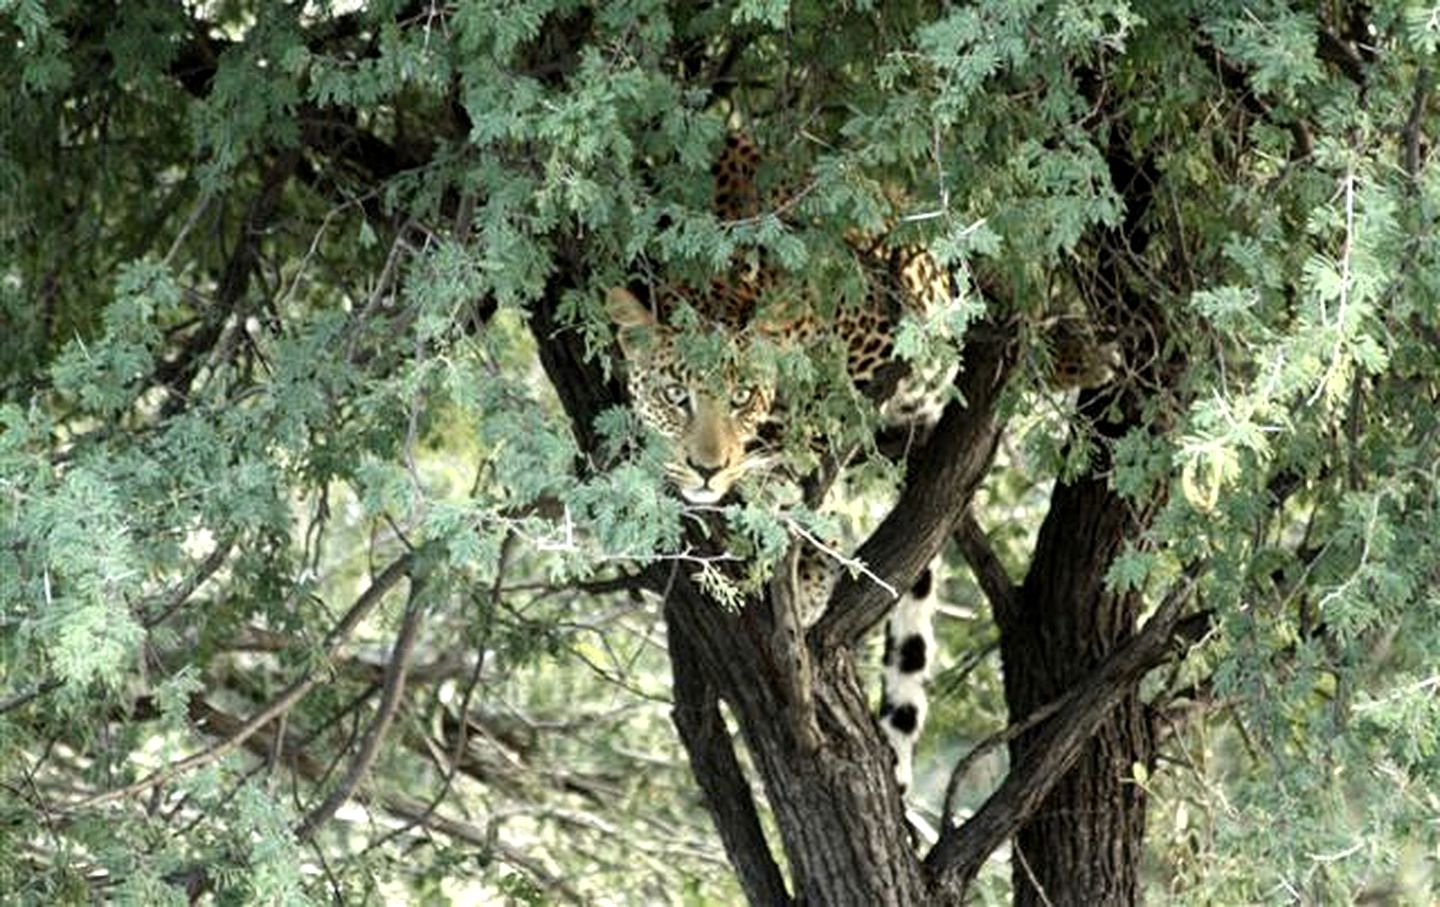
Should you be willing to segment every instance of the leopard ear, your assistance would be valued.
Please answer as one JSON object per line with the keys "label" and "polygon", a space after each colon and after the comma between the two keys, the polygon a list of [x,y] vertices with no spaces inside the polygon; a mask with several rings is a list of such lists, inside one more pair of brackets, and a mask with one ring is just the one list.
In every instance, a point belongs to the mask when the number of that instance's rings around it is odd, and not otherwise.
{"label": "leopard ear", "polygon": [[617,287],[608,291],[606,309],[612,321],[618,328],[617,335],[622,350],[627,357],[633,357],[646,351],[654,341],[658,324],[653,314],[628,289]]}

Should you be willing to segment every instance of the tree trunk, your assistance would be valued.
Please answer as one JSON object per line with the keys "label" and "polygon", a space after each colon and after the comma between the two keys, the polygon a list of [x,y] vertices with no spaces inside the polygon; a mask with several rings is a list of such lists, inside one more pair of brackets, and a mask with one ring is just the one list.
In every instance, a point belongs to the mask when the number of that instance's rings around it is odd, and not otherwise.
{"label": "tree trunk", "polygon": [[737,790],[747,791],[725,735],[701,736],[695,717],[704,714],[704,686],[696,681],[678,682],[682,676],[702,675],[732,710],[777,825],[798,901],[811,904],[908,905],[928,903],[920,863],[911,844],[899,797],[891,779],[892,759],[873,723],[868,703],[847,650],[839,652],[813,668],[814,704],[820,736],[819,746],[809,752],[797,741],[793,711],[784,694],[779,665],[771,656],[758,602],[738,616],[726,614],[682,578],[671,583],[666,611],[676,683],[676,719],[694,770],[731,861],[737,867],[748,898],[754,904],[785,903],[772,882],[779,874],[750,805],[737,802]]}
{"label": "tree trunk", "polygon": [[[1146,414],[1145,397],[1158,387],[1178,387],[1183,364],[1166,350],[1167,323],[1162,307],[1134,276],[1132,264],[1149,247],[1153,190],[1160,178],[1151,154],[1134,155],[1124,123],[1112,126],[1105,153],[1111,181],[1125,201],[1122,224],[1093,233],[1093,245],[1076,260],[1093,262],[1092,283],[1112,290],[1087,301],[1098,323],[1108,323],[1121,334],[1122,359],[1135,373],[1109,387],[1081,393],[1078,415],[1101,437],[1087,474],[1068,484],[1057,481],[1015,609],[998,611],[1007,706],[1012,723],[1068,693],[1135,636],[1141,596],[1133,591],[1118,595],[1105,590],[1104,576],[1127,540],[1139,540],[1154,511],[1122,498],[1109,487],[1110,445],[1134,427],[1163,432],[1165,415]],[[1075,760],[1011,840],[1014,902],[1019,905],[1103,905],[1139,903],[1145,822],[1146,794],[1132,779],[1135,763],[1152,769],[1154,744],[1139,692],[1139,674],[1126,686]],[[1044,737],[1044,727],[1035,727],[1010,742],[1011,766],[1022,764]]]}
{"label": "tree trunk", "polygon": [[[1139,598],[1132,594],[1117,596],[1104,590],[1104,574],[1126,538],[1133,538],[1140,520],[1106,485],[1105,479],[1091,476],[1068,485],[1057,484],[1020,597],[1019,608],[1002,623],[1001,647],[1007,703],[1013,723],[1067,693],[1134,633]],[[1132,685],[1040,807],[1012,841],[1012,875],[1016,905],[1101,905],[1137,903],[1145,821],[1145,792],[1130,780],[1135,762],[1150,766],[1154,749],[1136,685]],[[1019,764],[1037,743],[1039,727],[1011,741],[1011,764]]]}

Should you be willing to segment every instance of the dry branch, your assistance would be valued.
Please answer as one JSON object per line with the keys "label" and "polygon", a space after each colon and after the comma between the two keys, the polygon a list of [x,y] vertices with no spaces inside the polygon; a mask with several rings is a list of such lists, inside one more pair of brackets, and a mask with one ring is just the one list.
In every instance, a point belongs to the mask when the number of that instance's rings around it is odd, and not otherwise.
{"label": "dry branch", "polygon": [[307,841],[327,822],[354,791],[378,753],[380,745],[398,709],[405,684],[406,673],[413,650],[423,610],[423,581],[412,577],[409,600],[401,628],[385,670],[380,706],[366,733],[365,738],[341,781],[333,791],[300,822],[295,831],[298,841]]}

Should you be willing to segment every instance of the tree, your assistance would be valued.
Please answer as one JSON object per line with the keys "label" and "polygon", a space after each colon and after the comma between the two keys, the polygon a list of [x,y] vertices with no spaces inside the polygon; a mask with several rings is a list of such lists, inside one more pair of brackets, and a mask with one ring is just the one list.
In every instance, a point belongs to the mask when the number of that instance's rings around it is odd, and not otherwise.
{"label": "tree", "polygon": [[[637,890],[641,900],[777,903],[1136,903],[1145,893],[1198,902],[1425,900],[1434,894],[1439,550],[1434,519],[1440,355],[1434,76],[1440,21],[1414,4],[1121,2],[598,4],[544,0],[514,4],[22,3],[1,5],[0,191],[9,202],[0,227],[0,666],[0,886],[28,901],[371,900],[394,896],[583,901]],[[602,299],[634,277],[696,283],[763,256],[835,313],[859,297],[851,237],[923,244],[956,278],[954,305],[897,333],[897,355],[914,368],[959,362],[953,395],[930,438],[897,452],[875,433],[875,402],[855,393],[824,349],[776,357],[791,407],[787,467],[723,509],[690,509],[664,489],[661,448],[626,410]],[[952,565],[947,594],[976,613],[941,627],[948,654],[910,818],[894,785],[865,677],[867,631],[937,552]],[[763,215],[727,223],[711,212],[709,167],[726,134],[740,128],[765,149]],[[793,632],[789,562],[800,536],[840,539],[847,572],[809,632]],[[1049,384],[1076,352],[1114,351],[1112,377],[1077,396]],[[721,355],[692,324],[695,356]]]}

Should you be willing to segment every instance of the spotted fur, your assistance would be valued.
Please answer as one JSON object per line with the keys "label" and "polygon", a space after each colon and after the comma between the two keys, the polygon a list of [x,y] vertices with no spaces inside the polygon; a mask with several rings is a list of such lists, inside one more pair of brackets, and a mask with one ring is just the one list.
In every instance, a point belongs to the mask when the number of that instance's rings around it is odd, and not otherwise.
{"label": "spotted fur", "polygon": [[760,427],[770,416],[775,394],[773,380],[762,375],[743,376],[733,369],[719,375],[702,375],[677,354],[673,329],[661,324],[627,289],[611,290],[608,312],[618,327],[619,341],[627,363],[627,382],[633,406],[643,422],[671,443],[666,475],[684,498],[696,504],[713,504],[725,497],[740,478],[750,471],[768,468],[775,459],[760,439]]}
{"label": "spotted fur", "polygon": [[[763,262],[738,265],[703,288],[668,285],[650,294],[647,306],[628,288],[611,289],[607,306],[627,362],[627,381],[633,402],[642,420],[671,443],[672,457],[666,471],[683,498],[706,505],[721,500],[745,473],[771,468],[778,459],[760,436],[776,400],[773,377],[741,374],[737,368],[707,375],[688,367],[675,352],[675,332],[662,319],[679,298],[739,345],[737,361],[748,362],[747,345],[761,338],[780,347],[809,347],[835,338],[844,346],[849,377],[862,388],[893,360],[895,326],[906,311],[922,314],[951,299],[951,277],[927,252],[914,248],[891,249],[880,242],[855,239],[850,243],[868,278],[869,292],[863,305],[842,307],[829,322],[822,322],[804,293]],[[732,134],[713,168],[715,213],[730,221],[756,216],[759,206],[756,179],[759,155],[750,139]],[[949,375],[906,383],[882,406],[881,417],[887,426],[934,423],[943,398],[934,390],[949,383]]]}
{"label": "spotted fur", "polygon": [[895,777],[902,794],[910,787],[913,777],[913,751],[927,716],[928,707],[927,686],[931,671],[935,649],[933,620],[937,597],[937,578],[939,559],[928,567],[896,604],[887,622],[886,629],[882,697],[879,715],[881,727],[896,756]]}
{"label": "spotted fur", "polygon": [[[745,474],[770,468],[778,459],[762,437],[762,428],[772,416],[776,397],[773,377],[745,372],[738,366],[707,374],[690,367],[677,352],[675,331],[656,315],[665,310],[665,299],[655,299],[655,312],[627,288],[611,289],[607,306],[625,358],[628,389],[639,418],[669,442],[668,478],[684,499],[701,505],[721,502]],[[740,347],[736,362],[746,363],[745,347],[761,335],[774,344],[808,346],[831,335],[843,343],[850,379],[863,388],[893,359],[895,327],[905,311],[922,312],[950,299],[950,277],[925,251],[856,240],[851,244],[870,282],[865,305],[843,308],[829,324],[822,324],[806,300],[783,298],[784,282],[765,264],[736,267],[701,291],[683,287],[670,288]],[[934,569],[927,569],[921,580],[899,600],[886,625],[887,653],[880,725],[896,756],[895,778],[902,791],[910,786],[913,774],[913,750],[927,713],[925,685],[933,662]],[[714,202],[718,216],[731,220],[755,216],[760,205],[754,179],[759,159],[752,142],[733,135],[712,171],[715,178]],[[833,588],[838,571],[819,551],[808,550],[801,559],[799,592],[805,621],[814,620]],[[882,418],[890,425],[932,424],[940,409],[938,394],[903,388],[882,407]],[[756,315],[762,298],[766,304],[763,318]]]}

